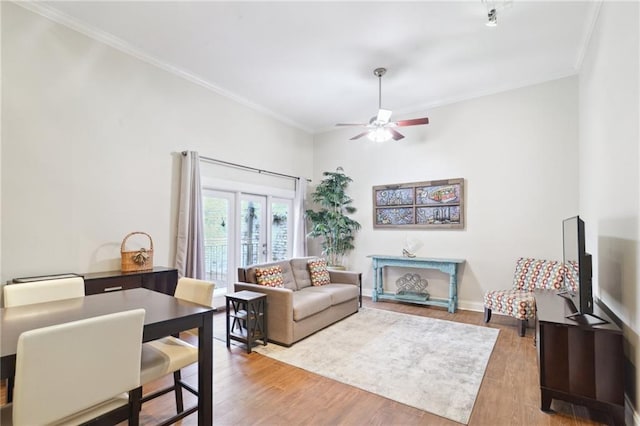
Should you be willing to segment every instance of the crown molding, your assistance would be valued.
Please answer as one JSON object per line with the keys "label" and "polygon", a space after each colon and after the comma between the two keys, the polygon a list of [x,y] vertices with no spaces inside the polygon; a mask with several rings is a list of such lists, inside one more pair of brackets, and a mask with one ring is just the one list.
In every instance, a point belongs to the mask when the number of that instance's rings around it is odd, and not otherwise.
{"label": "crown molding", "polygon": [[71,29],[121,52],[154,66],[213,92],[228,99],[272,118],[282,123],[299,129],[309,134],[313,134],[312,130],[288,118],[251,101],[215,85],[199,76],[165,62],[134,47],[127,42],[108,33],[86,25],[75,19],[49,6],[33,1],[11,1],[21,7]]}
{"label": "crown molding", "polygon": [[583,62],[596,26],[604,0],[599,0],[592,3],[588,18],[588,23],[585,29],[583,36],[582,41],[574,66],[574,67],[578,73],[581,70]]}

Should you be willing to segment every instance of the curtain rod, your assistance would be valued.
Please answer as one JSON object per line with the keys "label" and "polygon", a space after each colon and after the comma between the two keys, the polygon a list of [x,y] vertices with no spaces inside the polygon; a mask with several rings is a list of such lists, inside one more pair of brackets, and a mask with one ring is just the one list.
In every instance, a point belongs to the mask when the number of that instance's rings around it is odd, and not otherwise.
{"label": "curtain rod", "polygon": [[[226,165],[226,166],[239,168],[256,172],[260,174],[267,174],[275,176],[297,180],[300,179],[299,177],[266,170],[256,168],[248,166],[217,159],[212,158],[203,156],[199,156],[199,159],[202,161],[219,164]],[[185,156],[187,153],[187,151],[182,151],[181,155]],[[307,178],[306,181],[308,182],[312,182],[312,180]]]}

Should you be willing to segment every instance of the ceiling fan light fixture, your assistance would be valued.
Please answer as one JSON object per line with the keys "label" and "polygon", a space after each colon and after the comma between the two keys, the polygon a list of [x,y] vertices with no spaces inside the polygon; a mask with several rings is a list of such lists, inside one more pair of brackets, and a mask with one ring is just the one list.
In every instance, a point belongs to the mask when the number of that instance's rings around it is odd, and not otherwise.
{"label": "ceiling fan light fixture", "polygon": [[380,127],[370,131],[367,135],[368,139],[374,142],[385,142],[391,140],[393,137],[392,133],[388,129],[383,127]]}
{"label": "ceiling fan light fixture", "polygon": [[402,127],[429,124],[429,121],[427,117],[390,122],[392,111],[388,110],[382,108],[381,85],[381,78],[388,71],[384,68],[376,68],[373,73],[379,79],[378,104],[378,112],[376,116],[371,117],[368,123],[339,123],[335,126],[357,126],[366,127],[368,130],[362,132],[350,138],[349,140],[356,140],[365,136],[372,141],[377,142],[385,142],[392,139],[396,141],[404,138],[404,136],[394,128],[398,127]]}

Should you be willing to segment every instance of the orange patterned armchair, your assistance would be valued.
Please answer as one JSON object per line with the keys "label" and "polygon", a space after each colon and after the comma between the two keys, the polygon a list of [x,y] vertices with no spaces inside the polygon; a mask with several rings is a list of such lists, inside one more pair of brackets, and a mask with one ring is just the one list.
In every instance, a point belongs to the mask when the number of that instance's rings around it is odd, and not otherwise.
{"label": "orange patterned armchair", "polygon": [[542,289],[562,291],[568,286],[570,290],[574,290],[575,280],[567,279],[567,268],[562,262],[528,258],[519,258],[516,264],[512,289],[506,290],[496,290],[488,291],[484,297],[484,323],[490,322],[492,311],[518,319],[518,330],[519,336],[524,337],[527,321],[535,316],[535,300],[533,290]]}

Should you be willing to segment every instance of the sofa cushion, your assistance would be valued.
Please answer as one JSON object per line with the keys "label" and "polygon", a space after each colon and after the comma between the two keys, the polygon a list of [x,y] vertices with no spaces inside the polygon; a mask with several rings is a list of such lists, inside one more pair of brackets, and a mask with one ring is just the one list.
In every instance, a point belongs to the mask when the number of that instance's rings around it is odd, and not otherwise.
{"label": "sofa cushion", "polygon": [[300,258],[294,258],[290,260],[290,265],[292,272],[294,278],[297,286],[297,291],[312,285],[310,273],[308,267],[308,261],[313,259],[317,259],[317,257],[304,257]]}
{"label": "sofa cushion", "polygon": [[319,258],[308,260],[308,266],[310,274],[311,282],[313,286],[320,286],[330,284],[330,276],[327,267],[327,263],[325,259]]}
{"label": "sofa cushion", "polygon": [[291,268],[290,263],[287,259],[287,261],[281,261],[251,266],[246,268],[245,278],[246,282],[251,283],[257,284],[256,272],[256,268],[263,268],[273,266],[280,266],[282,271],[283,281],[284,288],[287,288],[293,290],[297,290],[296,284]]}
{"label": "sofa cushion", "polygon": [[270,287],[284,288],[284,281],[281,267],[278,265],[268,267],[259,267],[255,268],[256,278],[257,284]]}
{"label": "sofa cushion", "polygon": [[331,299],[331,305],[336,305],[359,297],[359,287],[351,284],[329,284],[321,286],[312,286],[304,291],[316,292],[329,295]]}
{"label": "sofa cushion", "polygon": [[534,319],[536,310],[534,293],[524,290],[493,290],[486,293],[484,297],[484,307],[501,314],[508,315],[520,320]]}
{"label": "sofa cushion", "polygon": [[305,289],[293,292],[293,317],[294,321],[299,321],[311,316],[328,308],[331,306],[331,294],[313,291],[308,291],[313,288],[310,287]]}

